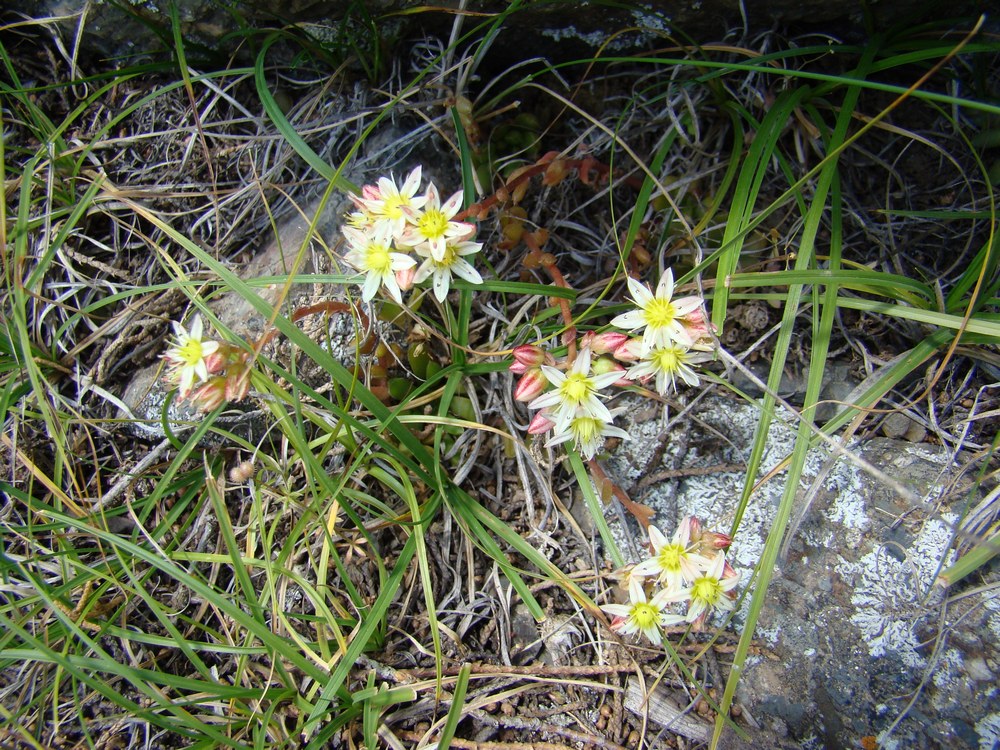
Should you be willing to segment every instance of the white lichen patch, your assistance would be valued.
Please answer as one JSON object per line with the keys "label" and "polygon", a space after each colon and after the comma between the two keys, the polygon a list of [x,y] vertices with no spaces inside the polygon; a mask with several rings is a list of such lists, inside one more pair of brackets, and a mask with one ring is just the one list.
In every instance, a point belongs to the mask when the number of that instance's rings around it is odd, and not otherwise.
{"label": "white lichen patch", "polygon": [[[855,588],[850,600],[855,608],[850,621],[861,630],[871,656],[880,657],[894,651],[909,667],[922,668],[927,661],[919,651],[920,647],[915,631],[916,624],[933,611],[933,602],[922,601],[942,563],[948,564],[954,556],[949,549],[952,539],[952,530],[948,520],[930,519],[922,527],[911,545],[905,550],[883,546],[876,548],[853,563],[846,561],[837,566],[837,573]],[[904,555],[903,560],[897,559],[897,555]]]}
{"label": "white lichen patch", "polygon": [[985,608],[991,611],[987,621],[990,630],[993,636],[995,642],[1000,642],[1000,597],[995,596],[986,600],[984,603]]}
{"label": "white lichen patch", "polygon": [[955,648],[947,648],[936,663],[934,674],[932,680],[936,687],[941,688],[945,688],[954,680],[961,677],[963,670],[963,658],[961,652]]}
{"label": "white lichen patch", "polygon": [[633,48],[637,39],[645,39],[649,35],[626,34],[620,35],[608,42],[608,35],[606,31],[597,30],[589,32],[582,32],[572,25],[560,28],[546,28],[540,29],[541,35],[552,39],[557,42],[567,39],[580,41],[594,48],[602,47],[608,51],[618,51]]}
{"label": "white lichen patch", "polygon": [[[670,18],[657,13],[647,5],[644,9],[637,8],[632,10],[632,15],[638,27],[649,30],[649,32],[661,32],[665,34],[670,34],[673,30],[670,25]],[[693,9],[698,10],[697,5]]]}
{"label": "white lichen patch", "polygon": [[991,713],[975,724],[975,730],[979,736],[979,746],[980,750],[995,750],[1000,744],[1000,713]]}
{"label": "white lichen patch", "polygon": [[866,530],[870,525],[861,472],[846,459],[840,459],[825,483],[825,488],[835,493],[835,498],[824,514],[828,520],[848,528],[861,531]]}

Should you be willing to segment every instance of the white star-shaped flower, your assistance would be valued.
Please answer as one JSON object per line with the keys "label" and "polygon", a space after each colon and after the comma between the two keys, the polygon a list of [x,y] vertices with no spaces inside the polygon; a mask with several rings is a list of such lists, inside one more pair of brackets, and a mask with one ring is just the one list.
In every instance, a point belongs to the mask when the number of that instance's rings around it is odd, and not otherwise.
{"label": "white star-shaped flower", "polygon": [[637,309],[616,316],[611,322],[614,326],[630,331],[643,330],[643,352],[647,352],[655,347],[665,347],[674,342],[690,347],[694,342],[680,319],[701,306],[701,299],[694,296],[684,297],[676,300],[672,299],[674,288],[672,272],[669,268],[661,278],[655,294],[645,285],[629,277],[626,282]]}
{"label": "white star-shaped flower", "polygon": [[192,321],[189,331],[176,321],[172,323],[176,340],[163,356],[171,370],[167,378],[178,385],[180,398],[187,398],[196,380],[201,383],[209,378],[207,358],[219,349],[219,342],[204,339],[202,321],[197,314]]}
{"label": "white star-shaped flower", "polygon": [[385,226],[371,233],[367,233],[350,226],[345,226],[341,229],[350,249],[343,259],[350,265],[365,274],[362,291],[362,299],[367,302],[373,298],[379,287],[384,286],[397,303],[402,303],[401,291],[395,273],[412,267],[417,263],[414,259],[402,253],[392,251],[391,239]]}
{"label": "white star-shaped flower", "polygon": [[616,371],[598,375],[591,374],[591,351],[585,347],[579,350],[577,357],[569,371],[565,373],[550,365],[541,365],[541,371],[555,388],[530,402],[528,406],[533,409],[548,409],[557,434],[566,433],[573,419],[581,416],[594,418],[605,424],[610,424],[614,417],[599,398],[598,392],[616,382],[622,375]]}
{"label": "white star-shaped flower", "polygon": [[482,243],[466,241],[447,241],[444,254],[440,259],[433,256],[429,243],[418,245],[414,249],[418,256],[424,259],[416,271],[414,282],[420,283],[431,277],[435,297],[442,303],[446,297],[450,288],[452,276],[457,276],[473,284],[482,284],[483,280],[480,274],[466,258],[479,252],[482,247]]}

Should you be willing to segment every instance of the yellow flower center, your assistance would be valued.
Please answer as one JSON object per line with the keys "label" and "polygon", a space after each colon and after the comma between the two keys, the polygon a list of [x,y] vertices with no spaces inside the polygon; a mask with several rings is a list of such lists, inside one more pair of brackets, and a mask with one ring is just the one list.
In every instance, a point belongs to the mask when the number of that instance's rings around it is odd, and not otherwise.
{"label": "yellow flower center", "polygon": [[571,373],[561,385],[559,389],[564,401],[572,405],[581,405],[588,397],[591,390],[591,385],[590,378],[585,375],[578,373]]}
{"label": "yellow flower center", "polygon": [[391,267],[392,261],[390,255],[389,248],[385,246],[372,243],[367,246],[365,256],[365,270],[375,272],[379,274],[386,274],[391,272]]}
{"label": "yellow flower center", "polygon": [[438,268],[451,268],[459,257],[453,245],[446,245],[444,256],[440,261],[435,259],[431,262]]}
{"label": "yellow flower center", "polygon": [[676,316],[676,310],[673,304],[669,300],[665,300],[658,298],[653,298],[644,309],[644,315],[647,325],[656,328],[669,326],[674,320]]}
{"label": "yellow flower center", "polygon": [[431,209],[424,212],[418,223],[418,227],[422,236],[428,239],[440,238],[444,235],[448,225],[448,219],[442,211],[435,209]]}
{"label": "yellow flower center", "polygon": [[719,601],[723,594],[722,588],[719,580],[710,576],[702,576],[693,583],[690,594],[691,601],[700,600],[713,607]]}
{"label": "yellow flower center", "polygon": [[673,346],[664,348],[653,351],[651,358],[658,369],[665,372],[676,372],[682,362],[682,351],[679,347]]}
{"label": "yellow flower center", "polygon": [[193,367],[204,358],[205,355],[202,343],[199,339],[187,339],[177,350],[178,357],[183,361],[186,366]]}
{"label": "yellow flower center", "polygon": [[680,570],[680,564],[682,556],[685,551],[681,545],[676,543],[671,543],[662,547],[657,556],[657,559],[661,567],[665,570],[676,571]]}
{"label": "yellow flower center", "polygon": [[582,416],[574,419],[572,427],[579,441],[585,445],[596,440],[600,434],[602,425],[601,421],[592,417]]}
{"label": "yellow flower center", "polygon": [[402,206],[406,204],[406,201],[400,196],[392,196],[385,199],[383,205],[383,214],[389,218],[396,219],[403,216]]}
{"label": "yellow flower center", "polygon": [[347,221],[347,225],[360,229],[371,223],[371,217],[364,212],[357,211],[349,214]]}
{"label": "yellow flower center", "polygon": [[657,608],[648,603],[638,603],[633,605],[631,612],[631,617],[635,624],[642,630],[647,630],[657,625],[659,618]]}

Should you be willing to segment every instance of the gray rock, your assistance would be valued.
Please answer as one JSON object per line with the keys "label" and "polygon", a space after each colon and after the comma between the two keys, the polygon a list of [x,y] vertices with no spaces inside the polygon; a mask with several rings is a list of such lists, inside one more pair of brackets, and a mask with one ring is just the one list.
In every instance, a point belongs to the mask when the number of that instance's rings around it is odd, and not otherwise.
{"label": "gray rock", "polygon": [[[501,66],[538,55],[564,59],[587,54],[611,41],[605,51],[675,44],[687,35],[702,41],[723,36],[732,29],[745,28],[751,34],[769,30],[777,24],[814,25],[840,23],[844,29],[862,31],[864,14],[869,14],[877,26],[884,27],[901,22],[913,23],[937,7],[932,1],[884,0],[869,5],[856,0],[661,0],[648,0],[631,6],[600,3],[527,3],[507,18],[493,49],[494,64]],[[402,16],[397,12],[423,5],[419,0],[369,0],[361,5],[353,0],[334,0],[330,2],[258,0],[236,4],[214,0],[177,0],[178,14],[183,38],[193,54],[206,53],[229,56],[245,41],[241,28],[282,27],[294,22],[307,27],[315,38],[332,46],[375,47],[395,39],[427,33],[447,37],[456,15],[448,13],[419,13]],[[171,39],[170,1],[164,0],[124,3],[77,0],[32,0],[20,3],[18,17],[61,17],[64,37],[72,40],[82,17],[84,49],[113,58],[147,53]],[[468,5],[480,13],[500,14],[513,7],[505,0],[491,0]],[[980,4],[972,0],[949,5],[950,14],[972,11]],[[487,20],[481,16],[465,19],[465,31]],[[439,3],[440,7],[459,7],[457,0]]]}
{"label": "gray rock", "polygon": [[[775,572],[755,634],[761,652],[750,657],[738,690],[738,702],[759,725],[806,748],[861,747],[876,742],[885,747],[990,748],[1000,733],[1000,705],[995,677],[1000,654],[1000,599],[996,592],[997,571],[983,571],[987,585],[950,600],[934,582],[938,571],[954,559],[953,541],[962,501],[944,497],[943,486],[955,467],[948,451],[938,446],[877,437],[852,450],[923,501],[909,500],[842,458],[834,463],[806,511],[786,557]],[[668,535],[684,515],[698,515],[708,528],[728,531],[744,479],[738,465],[746,458],[758,416],[751,404],[709,395],[668,430],[659,412],[632,403],[619,420],[634,439],[622,443],[607,461],[608,468],[635,500],[656,509],[656,522]],[[746,581],[760,556],[783,489],[784,472],[762,486],[751,499],[729,556]],[[762,471],[766,473],[790,452],[795,433],[780,421],[771,428]],[[806,497],[806,484],[824,468],[829,455],[818,449],[809,456],[801,497]],[[615,534],[622,540],[639,532],[608,515]],[[741,628],[750,602],[747,595],[731,626]],[[644,479],[659,474],[664,478],[652,483]]]}
{"label": "gray rock", "polygon": [[[273,240],[239,269],[240,278],[250,280],[270,277],[287,278],[306,240],[310,218],[319,212],[314,237],[333,237],[346,207],[346,201],[332,201],[324,205],[313,203],[281,225]],[[279,335],[273,335],[267,318],[236,292],[227,292],[209,302],[212,312],[236,338],[252,343],[266,336],[271,338],[261,352],[287,369],[295,358],[298,377],[320,389],[329,377]],[[129,422],[143,437],[164,437],[162,424],[169,391],[160,378],[162,367],[157,363],[135,372],[122,399],[131,412]],[[299,325],[313,340],[331,348],[331,353],[349,367],[355,361],[357,326],[350,314],[325,315],[320,312],[302,317]],[[270,305],[279,305],[287,318],[297,309],[347,302],[348,297],[342,286],[333,284],[293,284],[285,297],[285,283],[274,283],[255,290]],[[264,415],[252,397],[236,405],[219,418],[219,426],[255,441],[266,427]],[[174,400],[166,411],[166,421],[182,431],[199,421],[202,415],[188,405]],[[318,246],[308,246],[297,274],[328,273],[325,255]],[[381,331],[387,327],[383,322],[369,319],[370,324]]]}

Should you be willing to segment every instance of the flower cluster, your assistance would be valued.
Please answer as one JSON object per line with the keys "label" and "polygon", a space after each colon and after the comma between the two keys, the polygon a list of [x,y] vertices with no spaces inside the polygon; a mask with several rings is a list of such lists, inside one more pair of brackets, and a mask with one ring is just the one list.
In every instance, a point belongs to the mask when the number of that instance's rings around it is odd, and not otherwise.
{"label": "flower cluster", "polygon": [[[725,550],[732,544],[729,535],[702,529],[699,519],[692,516],[684,519],[670,540],[656,526],[649,525],[650,557],[631,568],[627,574],[629,603],[604,605],[601,609],[612,616],[611,628],[624,634],[642,632],[653,644],[660,645],[663,628],[680,623],[688,623],[696,630],[700,630],[709,614],[714,611],[728,612],[733,609],[739,575],[725,559]],[[687,602],[687,611],[683,615],[670,611],[671,604]],[[647,595],[647,586],[656,591]]]}
{"label": "flower cluster", "polygon": [[164,355],[168,370],[164,378],[167,383],[178,388],[179,398],[189,401],[201,411],[210,411],[225,402],[238,402],[246,396],[249,388],[250,369],[248,352],[233,345],[204,338],[201,317],[195,316],[188,331],[178,322],[173,323],[175,338]]}
{"label": "flower cluster", "polygon": [[444,301],[450,288],[452,277],[457,276],[473,284],[482,284],[482,278],[468,258],[481,250],[483,244],[472,241],[477,228],[472,224],[455,220],[463,201],[459,191],[442,203],[437,188],[431,182],[420,196],[421,167],[417,166],[399,187],[391,178],[381,177],[375,185],[364,185],[360,195],[350,195],[355,210],[348,215],[346,224],[341,230],[348,247],[344,260],[363,274],[362,299],[368,302],[382,286],[396,302],[402,303],[402,292],[429,279],[435,296],[440,301]]}
{"label": "flower cluster", "polygon": [[613,414],[603,402],[602,390],[608,387],[654,382],[656,390],[662,395],[676,388],[678,378],[692,387],[700,382],[693,366],[710,360],[714,344],[701,298],[692,296],[673,299],[674,283],[671,270],[666,270],[654,294],[648,287],[629,277],[627,284],[636,308],[614,318],[611,326],[639,335],[631,336],[620,331],[609,331],[598,334],[588,333],[581,338],[575,360],[559,363],[541,347],[530,345],[517,346],[513,351],[514,361],[509,370],[520,376],[514,392],[515,399],[538,411],[527,429],[529,434],[553,433],[546,444],[550,446],[571,441],[589,460],[599,450],[605,437],[629,437],[624,431],[612,425]]}

